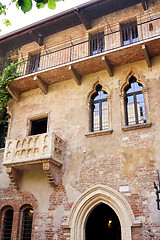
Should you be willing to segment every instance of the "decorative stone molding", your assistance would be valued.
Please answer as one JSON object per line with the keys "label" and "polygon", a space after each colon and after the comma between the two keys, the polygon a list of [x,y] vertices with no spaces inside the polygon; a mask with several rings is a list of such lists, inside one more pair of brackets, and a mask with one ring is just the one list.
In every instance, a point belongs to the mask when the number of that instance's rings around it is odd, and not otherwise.
{"label": "decorative stone molding", "polygon": [[139,124],[135,125],[127,126],[122,127],[123,132],[124,131],[128,131],[138,129],[151,127],[152,123],[142,123],[144,124]]}
{"label": "decorative stone molding", "polygon": [[[108,103],[108,117],[109,129],[105,131],[107,133],[105,134],[110,134],[112,132],[111,123],[111,95],[110,90],[102,80],[98,78],[96,82],[96,83],[93,84],[93,87],[90,93],[88,94],[86,102],[86,125],[87,127],[86,132],[88,133],[84,135],[86,136],[90,136],[91,126],[91,96],[96,92],[96,88],[99,83],[102,87],[102,91],[104,91],[108,94],[106,98],[106,99]],[[104,135],[103,133],[100,135]],[[101,134],[96,134],[99,135]]]}
{"label": "decorative stone molding", "polygon": [[71,240],[85,240],[85,226],[88,215],[93,208],[97,205],[101,203],[105,203],[113,209],[117,215],[119,219],[121,227],[121,239],[124,240],[130,240],[132,239],[131,232],[131,227],[139,227],[141,226],[141,222],[137,219],[136,219],[132,210],[129,204],[122,194],[121,194],[112,188],[102,185],[96,185],[83,193],[81,197],[76,201],[71,210],[71,213],[68,222],[65,223],[65,226],[69,226],[71,229]]}
{"label": "decorative stone molding", "polygon": [[84,135],[89,138],[90,137],[100,136],[104,135],[108,135],[112,133],[114,131],[112,129],[109,129],[100,131],[93,132],[89,132]]}
{"label": "decorative stone molding", "polygon": [[132,129],[129,125],[128,129],[126,125],[126,128],[124,127],[126,124],[126,119],[125,102],[125,96],[124,92],[127,85],[128,86],[129,85],[129,81],[132,76],[136,78],[137,82],[143,86],[142,89],[143,97],[144,95],[145,108],[147,123],[142,125],[141,123],[140,126],[142,126],[138,128],[140,128],[151,126],[150,109],[149,105],[148,88],[145,80],[143,75],[139,75],[134,69],[130,70],[125,80],[121,83],[120,88],[120,95],[119,95],[121,107],[121,123],[123,127],[121,128],[124,130],[132,130]]}
{"label": "decorative stone molding", "polygon": [[136,71],[136,69],[131,69],[128,73],[126,77],[122,82],[120,85],[120,91],[122,95],[124,92],[125,87],[128,85],[129,85],[129,81],[132,76],[134,76],[137,80],[137,82],[141,84],[143,86],[143,90],[144,88],[147,89],[147,86],[144,76]]}
{"label": "decorative stone molding", "polygon": [[59,183],[59,178],[60,168],[63,162],[63,141],[57,136],[53,133],[45,133],[43,134],[28,136],[22,139],[7,140],[6,143],[4,155],[3,164],[7,168],[7,172],[15,188],[18,189],[19,187],[21,169],[25,170],[25,165],[27,169],[36,164],[42,165],[42,168],[47,176],[50,184],[53,186],[57,186]]}

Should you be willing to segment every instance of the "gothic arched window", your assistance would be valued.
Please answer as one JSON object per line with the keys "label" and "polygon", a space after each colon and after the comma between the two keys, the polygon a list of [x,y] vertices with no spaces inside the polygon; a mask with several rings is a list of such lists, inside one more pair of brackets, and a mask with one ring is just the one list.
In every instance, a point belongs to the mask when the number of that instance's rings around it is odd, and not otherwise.
{"label": "gothic arched window", "polygon": [[107,98],[108,94],[104,91],[102,90],[102,86],[98,84],[96,88],[96,92],[91,96],[91,130],[92,132],[97,131],[105,130],[109,128],[108,113],[108,103]]}
{"label": "gothic arched window", "polygon": [[128,84],[124,91],[125,93],[125,100],[126,118],[126,125],[128,126],[137,124],[141,124],[146,123],[146,115],[144,97],[142,91],[143,86],[139,83],[137,82],[136,78],[132,76],[129,81],[129,86]]}

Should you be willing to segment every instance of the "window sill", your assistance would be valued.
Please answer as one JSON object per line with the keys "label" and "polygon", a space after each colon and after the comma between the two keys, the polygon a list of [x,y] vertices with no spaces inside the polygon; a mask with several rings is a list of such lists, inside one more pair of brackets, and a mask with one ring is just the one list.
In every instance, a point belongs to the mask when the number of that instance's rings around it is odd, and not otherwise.
{"label": "window sill", "polygon": [[85,136],[89,138],[90,137],[100,136],[104,135],[108,135],[112,133],[114,131],[112,129],[108,129],[106,130],[105,130],[93,132],[86,133]]}
{"label": "window sill", "polygon": [[123,132],[124,131],[128,131],[138,129],[151,127],[152,123],[150,121],[150,123],[136,124],[137,125],[126,126],[122,127]]}
{"label": "window sill", "polygon": [[4,152],[5,150],[5,148],[0,148],[0,152]]}

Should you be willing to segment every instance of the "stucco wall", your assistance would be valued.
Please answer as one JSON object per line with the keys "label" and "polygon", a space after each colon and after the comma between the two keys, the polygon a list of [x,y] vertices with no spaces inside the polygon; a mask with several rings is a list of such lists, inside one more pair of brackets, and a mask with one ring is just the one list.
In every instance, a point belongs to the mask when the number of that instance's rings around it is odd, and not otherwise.
{"label": "stucco wall", "polygon": [[[5,172],[5,168],[2,164],[3,154],[3,150],[0,151],[0,189],[1,193],[0,200],[0,208],[6,204],[15,205],[18,213],[18,207],[27,200],[30,204],[34,203],[36,215],[34,221],[34,235],[33,239],[38,239],[42,240],[47,239],[70,239],[70,235],[69,230],[61,227],[62,223],[66,222],[69,217],[71,208],[84,191],[97,184],[106,185],[120,192],[126,199],[130,205],[136,218],[142,221],[142,226],[133,229],[133,239],[145,240],[149,239],[149,228],[155,235],[155,239],[160,237],[160,216],[156,206],[156,200],[155,191],[153,187],[153,182],[158,180],[156,170],[160,168],[160,126],[159,122],[160,116],[159,98],[160,94],[160,71],[159,67],[160,57],[154,57],[152,60],[152,67],[148,68],[144,60],[128,64],[114,68],[114,77],[109,77],[107,71],[102,71],[82,77],[82,81],[79,87],[73,79],[53,84],[48,86],[48,93],[45,95],[38,89],[33,90],[23,93],[19,102],[16,102],[13,98],[9,102],[9,110],[11,114],[11,118],[8,135],[8,139],[16,139],[23,138],[29,134],[29,123],[28,119],[46,114],[48,114],[48,132],[53,132],[61,138],[65,144],[65,148],[63,158],[63,165],[61,169],[61,181],[59,186],[55,188],[49,186],[46,175],[39,168],[31,171],[23,171],[21,178],[21,188],[18,192],[11,186],[9,178]],[[123,114],[120,97],[120,89],[131,72],[147,85],[148,96],[149,120],[152,124],[151,127],[126,131],[122,130],[123,125],[122,120]],[[94,87],[97,82],[102,85],[104,90],[110,95],[110,114],[111,118],[110,127],[114,131],[107,135],[90,137],[85,135],[90,131],[89,127],[88,98]],[[45,43],[50,45],[56,41],[61,41],[73,35],[74,37],[78,34],[85,34],[84,27],[81,25],[76,28],[67,30],[45,39]],[[126,10],[123,10],[108,16],[108,21],[119,21],[116,19],[121,19],[125,20]],[[128,10],[132,13],[131,17],[143,10],[141,4]],[[36,48],[36,42],[23,47],[24,54]],[[93,23],[94,29],[98,26],[102,27],[104,23],[104,17]]]}
{"label": "stucco wall", "polygon": [[[66,145],[66,149],[64,153],[64,162],[61,179],[65,190],[65,197],[68,203],[73,203],[81,193],[97,183],[110,186],[117,190],[122,186],[128,186],[129,191],[122,193],[127,198],[128,202],[138,206],[138,210],[133,208],[134,214],[142,220],[146,229],[160,222],[160,219],[156,207],[155,195],[152,181],[156,181],[156,169],[160,168],[159,149],[160,136],[159,135],[159,125],[158,121],[160,112],[159,109],[159,86],[160,72],[158,68],[160,57],[153,58],[153,68],[149,70],[144,60],[142,61],[115,68],[114,73],[114,77],[110,78],[105,70],[95,74],[91,74],[83,77],[81,86],[77,86],[73,79],[55,84],[49,86],[48,94],[44,95],[39,89],[30,91],[22,94],[20,102],[16,102],[12,99],[9,104],[12,115],[11,123],[8,138],[13,139],[24,138],[28,133],[27,119],[32,117],[48,113],[49,128],[48,131],[53,132],[63,139]],[[126,132],[122,130],[121,116],[122,114],[120,102],[120,88],[130,71],[136,73],[147,85],[149,97],[150,117],[152,122],[152,126],[147,128],[132,130]],[[89,131],[88,127],[87,100],[89,95],[97,81],[106,89],[110,91],[111,101],[111,126],[113,130],[111,134],[102,136],[86,137],[85,134]],[[51,214],[46,210],[54,204],[50,199],[50,195],[56,190],[50,188],[47,182],[47,178],[40,172],[34,173],[24,173],[22,180],[22,191],[31,192],[38,199],[39,213],[44,215]],[[45,202],[40,194],[45,194]],[[58,187],[56,191],[58,195]]]}

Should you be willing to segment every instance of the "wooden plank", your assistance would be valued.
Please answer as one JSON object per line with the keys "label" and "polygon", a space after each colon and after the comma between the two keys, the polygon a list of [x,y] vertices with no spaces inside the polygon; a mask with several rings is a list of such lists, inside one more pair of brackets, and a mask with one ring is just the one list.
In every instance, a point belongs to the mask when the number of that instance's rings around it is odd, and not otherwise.
{"label": "wooden plank", "polygon": [[32,31],[29,31],[30,36],[31,34],[32,39],[36,41],[39,46],[42,46],[43,44],[43,38],[42,34],[37,34],[31,30]]}
{"label": "wooden plank", "polygon": [[83,11],[78,9],[75,9],[75,12],[78,16],[84,26],[86,30],[88,30],[92,28],[91,23],[88,17],[86,16],[85,15]]}
{"label": "wooden plank", "polygon": [[148,1],[146,0],[142,0],[142,5],[144,10],[148,10]]}
{"label": "wooden plank", "polygon": [[48,93],[48,86],[37,74],[35,77],[34,75],[34,80],[37,84],[37,85],[40,89],[40,90],[46,94]]}
{"label": "wooden plank", "polygon": [[112,77],[113,75],[113,67],[105,55],[104,57],[103,55],[102,60],[103,61],[107,71],[108,71],[109,76]]}
{"label": "wooden plank", "polygon": [[69,66],[69,71],[70,69],[71,73],[77,84],[77,85],[81,85],[81,77],[79,73],[77,71],[73,66]]}
{"label": "wooden plank", "polygon": [[142,49],[145,59],[149,68],[150,67],[152,66],[151,61],[151,57],[150,56],[146,45],[142,45]]}
{"label": "wooden plank", "polygon": [[20,101],[20,93],[17,89],[10,85],[9,85],[7,86],[6,87],[6,88],[9,93],[16,101]]}

